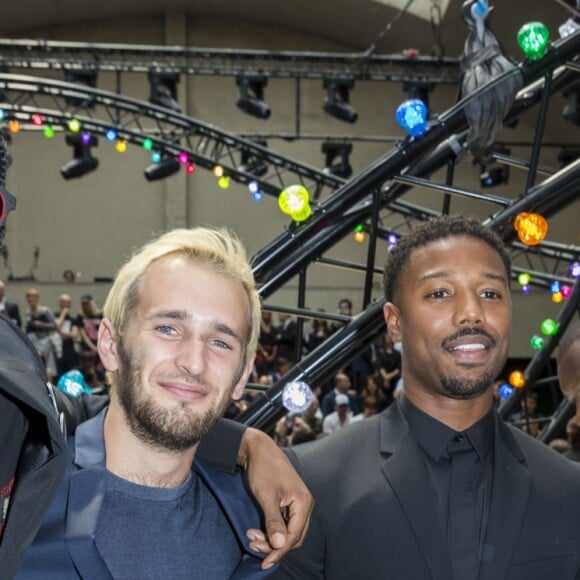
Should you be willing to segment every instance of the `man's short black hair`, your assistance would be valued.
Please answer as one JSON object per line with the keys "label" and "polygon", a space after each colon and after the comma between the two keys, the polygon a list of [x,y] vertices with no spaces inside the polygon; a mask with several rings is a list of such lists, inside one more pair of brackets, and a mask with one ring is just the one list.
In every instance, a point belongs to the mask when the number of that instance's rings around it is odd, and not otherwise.
{"label": "man's short black hair", "polygon": [[385,265],[383,278],[385,297],[387,301],[392,301],[397,290],[400,276],[407,265],[414,250],[441,239],[457,236],[467,236],[479,239],[496,251],[505,265],[508,285],[510,280],[511,260],[502,241],[496,233],[476,219],[460,215],[456,216],[441,216],[421,224],[405,236],[401,238],[397,245],[389,252]]}
{"label": "man's short black hair", "polygon": [[580,340],[580,320],[577,320],[571,324],[560,341],[557,353],[557,361],[559,362],[573,344]]}

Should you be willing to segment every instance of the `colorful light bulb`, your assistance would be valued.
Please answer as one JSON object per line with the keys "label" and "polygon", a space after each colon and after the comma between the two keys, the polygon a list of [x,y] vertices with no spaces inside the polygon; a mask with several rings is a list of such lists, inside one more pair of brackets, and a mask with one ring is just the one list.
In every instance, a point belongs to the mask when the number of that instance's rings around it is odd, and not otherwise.
{"label": "colorful light bulb", "polygon": [[564,299],[568,299],[570,296],[572,292],[572,286],[568,285],[563,285],[561,288],[561,293]]}
{"label": "colorful light bulb", "polygon": [[91,136],[90,132],[86,131],[83,131],[81,134],[81,143],[86,144],[90,144],[91,140]]}
{"label": "colorful light bulb", "polygon": [[150,159],[151,158],[152,163],[159,163],[162,159],[162,153],[159,151],[152,151]]}
{"label": "colorful light bulb", "polygon": [[521,371],[517,370],[510,373],[509,378],[509,384],[516,388],[520,388],[524,387],[526,383],[524,373]]}
{"label": "colorful light bulb", "polygon": [[32,115],[31,118],[33,125],[37,126],[41,126],[44,122],[44,119],[42,115],[37,113],[36,113]]}
{"label": "colorful light bulb", "polygon": [[250,181],[248,185],[248,188],[251,193],[255,193],[255,192],[259,191],[259,185],[257,181]]}
{"label": "colorful light bulb", "polygon": [[142,148],[147,151],[151,151],[153,148],[153,141],[149,138],[145,138],[142,143]]}
{"label": "colorful light bulb", "polygon": [[307,202],[303,207],[297,210],[291,212],[290,216],[294,222],[302,222],[306,220],[311,216],[312,212],[311,206]]}
{"label": "colorful light bulb", "polygon": [[550,290],[552,293],[556,293],[560,291],[560,288],[561,286],[559,281],[553,281],[550,286]]}
{"label": "colorful light bulb", "polygon": [[259,189],[253,192],[252,193],[252,198],[254,202],[261,202],[263,198],[263,193]]}
{"label": "colorful light bulb", "polygon": [[185,165],[185,170],[188,175],[192,175],[195,173],[196,169],[195,163],[189,162]]}
{"label": "colorful light bulb", "polygon": [[419,136],[425,133],[427,129],[427,121],[428,111],[424,102],[419,99],[409,99],[400,104],[396,111],[396,120],[407,132],[411,136]]}
{"label": "colorful light bulb", "polygon": [[523,212],[516,217],[514,222],[514,226],[521,242],[527,245],[532,246],[539,244],[546,237],[548,230],[548,221],[542,216],[538,214]]}
{"label": "colorful light bulb", "polygon": [[537,335],[533,335],[530,340],[530,346],[534,349],[539,350],[543,347],[544,343],[544,339],[541,336]]}
{"label": "colorful light bulb", "polygon": [[354,235],[354,240],[358,243],[363,243],[365,240],[365,233],[362,231],[356,231]]}
{"label": "colorful light bulb", "polygon": [[185,152],[180,152],[178,156],[178,160],[180,164],[184,165],[188,163],[189,159],[189,157],[187,153]]}
{"label": "colorful light bulb", "polygon": [[552,293],[552,298],[551,298],[554,303],[560,303],[562,302],[564,298],[561,292],[554,292],[556,293]]}
{"label": "colorful light bulb", "polygon": [[117,132],[115,129],[111,128],[106,131],[105,136],[107,140],[111,142],[115,142],[117,139]]}
{"label": "colorful light bulb", "polygon": [[67,126],[70,132],[74,133],[78,133],[79,132],[81,128],[81,124],[79,120],[75,118],[72,118],[67,124]]}
{"label": "colorful light bulb", "polygon": [[11,119],[8,124],[8,128],[10,132],[15,134],[20,132],[21,128],[20,122],[15,119]]}
{"label": "colorful light bulb", "polygon": [[513,394],[514,390],[514,388],[510,385],[506,383],[504,383],[499,387],[498,392],[499,396],[503,399],[507,399],[508,398]]}
{"label": "colorful light bulb", "polygon": [[547,319],[542,322],[541,327],[542,333],[546,335],[551,336],[557,334],[558,330],[558,326],[557,322],[552,319]]}
{"label": "colorful light bulb", "polygon": [[44,129],[43,133],[46,138],[53,138],[55,134],[54,128],[50,125],[47,125]]}
{"label": "colorful light bulb", "polygon": [[224,175],[224,170],[223,166],[219,165],[215,165],[217,166],[214,166],[213,171],[214,176],[219,178],[220,177]]}
{"label": "colorful light bulb", "polygon": [[569,266],[568,271],[569,274],[571,278],[576,278],[580,277],[580,262],[574,262]]}
{"label": "colorful light bulb", "polygon": [[531,278],[530,274],[526,273],[520,273],[518,276],[518,283],[522,286],[526,286],[530,284]]}
{"label": "colorful light bulb", "polygon": [[530,285],[526,285],[521,287],[521,290],[524,295],[529,295],[531,292],[531,287]]}
{"label": "colorful light bulb", "polygon": [[121,139],[117,141],[115,145],[115,149],[120,153],[124,153],[127,151],[128,147],[127,141],[123,139]]}
{"label": "colorful light bulb", "polygon": [[220,188],[225,189],[229,188],[230,184],[230,179],[228,176],[222,175],[218,180],[218,185]]}
{"label": "colorful light bulb", "polygon": [[[296,184],[298,185],[291,185],[283,189],[279,195],[278,200],[279,207],[282,212],[292,217],[293,212],[300,213],[305,206],[309,206],[309,199],[310,199],[308,190],[302,185]],[[302,220],[294,220],[298,222]]]}
{"label": "colorful light bulb", "polygon": [[549,32],[546,26],[540,22],[530,22],[521,27],[517,35],[517,40],[518,44],[528,59],[533,61],[541,59],[547,51],[549,40]]}

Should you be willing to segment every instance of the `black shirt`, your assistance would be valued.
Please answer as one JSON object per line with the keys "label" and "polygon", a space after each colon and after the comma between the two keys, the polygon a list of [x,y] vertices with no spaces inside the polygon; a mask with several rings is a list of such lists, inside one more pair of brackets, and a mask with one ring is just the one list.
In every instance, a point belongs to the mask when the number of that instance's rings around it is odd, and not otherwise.
{"label": "black shirt", "polygon": [[475,540],[477,547],[477,568],[481,562],[491,499],[493,467],[493,443],[495,428],[493,408],[475,424],[463,432],[457,432],[414,406],[406,397],[401,396],[401,410],[409,425],[411,433],[423,457],[429,480],[433,488],[437,511],[443,536],[446,540],[450,557],[453,562],[454,556],[454,547],[448,539],[450,502],[451,454],[455,447],[465,447],[465,437],[473,448],[475,454],[474,458],[473,477],[475,484],[473,491],[477,518],[475,529],[479,531]]}

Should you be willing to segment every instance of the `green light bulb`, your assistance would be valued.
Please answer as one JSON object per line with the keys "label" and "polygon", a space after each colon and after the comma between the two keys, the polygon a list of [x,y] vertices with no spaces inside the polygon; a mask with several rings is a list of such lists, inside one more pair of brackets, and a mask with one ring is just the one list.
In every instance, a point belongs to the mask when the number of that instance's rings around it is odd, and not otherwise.
{"label": "green light bulb", "polygon": [[50,125],[48,125],[44,128],[43,133],[46,138],[53,138],[55,134],[54,128]]}
{"label": "green light bulb", "polygon": [[540,350],[543,346],[544,342],[543,338],[537,335],[535,335],[531,337],[530,341],[530,345],[533,349]]}
{"label": "green light bulb", "polygon": [[544,334],[549,336],[557,334],[558,330],[558,325],[554,320],[550,319],[547,319],[543,321],[541,325],[541,329]]}
{"label": "green light bulb", "polygon": [[153,141],[149,138],[147,138],[143,140],[142,145],[143,149],[149,151],[151,151],[153,148]]}
{"label": "green light bulb", "polygon": [[526,56],[532,61],[541,59],[546,53],[549,41],[549,32],[546,26],[540,22],[531,22],[522,26],[519,31],[517,37],[518,44]]}
{"label": "green light bulb", "polygon": [[520,273],[518,276],[518,281],[521,286],[527,286],[530,282],[531,278],[529,274],[527,273]]}

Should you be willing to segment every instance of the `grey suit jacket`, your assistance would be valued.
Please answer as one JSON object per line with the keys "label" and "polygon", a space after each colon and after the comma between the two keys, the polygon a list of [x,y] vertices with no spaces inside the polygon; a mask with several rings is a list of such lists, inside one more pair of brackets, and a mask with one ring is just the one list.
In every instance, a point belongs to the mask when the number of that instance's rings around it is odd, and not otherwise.
{"label": "grey suit jacket", "polygon": [[[362,421],[325,439],[295,447],[291,455],[317,501],[304,547],[286,556],[274,578],[352,580],[378,579],[387,580],[453,580],[451,566],[437,516],[434,498],[422,458],[396,402],[379,415]],[[580,468],[526,434],[507,425],[496,415],[492,497],[479,580],[580,580]]]}

